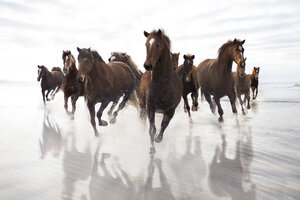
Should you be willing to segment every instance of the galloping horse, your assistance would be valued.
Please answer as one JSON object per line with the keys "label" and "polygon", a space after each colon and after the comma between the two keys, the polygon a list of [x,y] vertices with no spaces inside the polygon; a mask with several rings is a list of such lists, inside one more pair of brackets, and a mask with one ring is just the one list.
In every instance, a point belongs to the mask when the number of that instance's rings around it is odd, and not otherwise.
{"label": "galloping horse", "polygon": [[[55,94],[58,92],[61,87],[63,83],[64,76],[63,73],[59,67],[53,67],[51,71],[51,73],[45,66],[41,65],[37,65],[38,69],[38,76],[37,81],[40,81],[42,78],[41,85],[42,91],[42,95],[44,103],[45,103],[45,97],[47,101],[51,100],[48,98],[49,93],[51,92],[52,99],[54,99]],[[45,95],[45,91],[47,91],[46,95]]]}
{"label": "galloping horse", "polygon": [[77,76],[78,80],[85,83],[85,97],[87,101],[87,105],[89,110],[91,119],[90,119],[96,135],[97,137],[98,133],[96,128],[95,117],[95,104],[101,101],[101,105],[97,113],[97,117],[99,122],[99,126],[106,126],[109,124],[107,122],[101,119],[104,110],[110,102],[116,103],[119,101],[120,97],[124,95],[122,102],[119,105],[118,109],[113,113],[113,117],[111,118],[110,123],[115,123],[119,111],[124,108],[126,103],[134,91],[136,79],[132,71],[129,66],[121,62],[111,62],[106,64],[98,53],[97,51],[90,50],[85,48],[81,49],[77,47],[79,53],[78,58],[79,68]]}
{"label": "galloping horse", "polygon": [[254,67],[252,73],[253,74],[248,75],[250,81],[250,85],[252,90],[252,94],[253,96],[252,95],[253,100],[256,99],[258,92],[258,86],[259,80],[258,82],[260,67]]}
{"label": "galloping horse", "polygon": [[230,40],[222,45],[217,53],[219,53],[218,58],[214,59],[207,59],[201,62],[198,66],[199,79],[200,83],[201,90],[210,106],[212,112],[215,113],[215,106],[212,101],[210,95],[213,95],[214,100],[218,108],[219,118],[219,122],[223,122],[223,110],[220,103],[220,99],[225,95],[229,97],[232,108],[233,113],[237,113],[235,102],[236,101],[236,97],[234,89],[234,79],[232,73],[232,65],[233,61],[237,64],[243,65],[244,61],[243,52],[244,54],[244,49],[242,45],[244,44],[245,40],[241,41],[236,39],[233,41]]}
{"label": "galloping horse", "polygon": [[184,100],[184,108],[188,113],[189,117],[191,116],[190,111],[190,107],[188,103],[187,95],[190,93],[192,98],[193,103],[192,107],[192,111],[197,111],[198,107],[198,96],[199,84],[197,68],[193,65],[193,61],[195,57],[196,56],[188,54],[183,56],[184,58],[184,63],[177,68],[176,71],[181,79],[182,80],[183,90],[182,96]]}
{"label": "galloping horse", "polygon": [[70,51],[63,51],[62,57],[64,66],[63,70],[66,74],[64,80],[63,88],[64,94],[64,107],[67,113],[69,113],[68,108],[68,98],[71,97],[72,105],[72,110],[71,114],[74,114],[76,109],[76,102],[79,97],[84,95],[84,85],[83,83],[79,83],[76,78],[78,71],[76,67],[76,62],[73,56]]}
{"label": "galloping horse", "polygon": [[[244,103],[241,98],[242,93],[244,95],[244,99],[248,101],[247,105],[247,109],[250,109],[250,84],[248,76],[245,73],[245,69],[246,63],[239,63],[241,64],[237,65],[237,72],[235,72],[233,73],[235,81],[235,89],[236,95],[240,103],[242,109],[242,113],[245,115],[247,113],[245,113],[243,105]],[[244,61],[246,61],[247,58],[246,57]]]}
{"label": "galloping horse", "polygon": [[[147,111],[150,125],[149,132],[151,142],[150,153],[155,153],[154,140],[158,143],[162,141],[164,132],[170,121],[173,117],[176,108],[180,101],[182,90],[182,84],[180,79],[176,72],[175,72],[170,49],[171,43],[167,35],[159,29],[158,31],[153,31],[149,33],[144,30],[144,34],[147,39],[146,42],[146,50],[147,54],[144,66],[147,71],[151,71],[151,73],[144,73],[140,83],[141,108],[143,112]],[[156,134],[155,119],[155,111],[164,114],[161,124],[161,128],[159,134]]]}

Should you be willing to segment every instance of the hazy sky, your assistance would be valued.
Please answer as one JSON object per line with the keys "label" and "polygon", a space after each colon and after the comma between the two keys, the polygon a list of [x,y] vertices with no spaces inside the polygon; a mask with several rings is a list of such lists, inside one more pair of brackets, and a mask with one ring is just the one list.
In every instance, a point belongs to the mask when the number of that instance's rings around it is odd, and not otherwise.
{"label": "hazy sky", "polygon": [[139,0],[131,1],[120,0],[100,1],[78,0],[67,1],[55,0],[10,0],[6,1],[0,0],[0,70],[0,80],[29,80],[36,81],[37,71],[37,66],[42,64],[50,68],[54,66],[62,66],[62,60],[61,56],[63,50],[70,50],[77,59],[76,47],[91,47],[99,52],[104,60],[108,59],[111,51],[121,51],[129,53],[143,71],[142,65],[145,59],[145,38],[143,34],[144,30],[150,31],[154,29],[163,28],[172,41],[172,52],[181,52],[180,63],[184,62],[182,56],[186,53],[196,54],[195,63],[197,65],[206,58],[215,58],[219,47],[229,39],[239,38],[247,40],[244,46],[247,59],[247,69],[249,73],[254,66],[261,66],[261,82],[286,81],[300,81],[300,0],[280,1],[264,1],[260,0],[254,1],[202,1],[198,0],[172,1],[159,0],[143,1]]}

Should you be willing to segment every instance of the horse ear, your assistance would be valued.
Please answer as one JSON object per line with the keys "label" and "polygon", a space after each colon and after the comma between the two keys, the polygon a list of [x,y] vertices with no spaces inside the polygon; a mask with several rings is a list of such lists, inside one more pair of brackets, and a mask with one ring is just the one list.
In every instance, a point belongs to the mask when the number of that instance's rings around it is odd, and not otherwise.
{"label": "horse ear", "polygon": [[159,37],[161,37],[162,36],[162,32],[160,28],[158,31],[159,32],[157,32]]}
{"label": "horse ear", "polygon": [[244,61],[248,60],[247,59],[247,57],[245,57]]}
{"label": "horse ear", "polygon": [[82,49],[78,47],[77,46],[77,51],[80,52],[82,51]]}
{"label": "horse ear", "polygon": [[243,41],[241,41],[242,46],[245,42],[245,38]]}
{"label": "horse ear", "polygon": [[122,56],[126,57],[126,53],[121,53]]}
{"label": "horse ear", "polygon": [[41,66],[37,65],[38,68],[41,68]]}
{"label": "horse ear", "polygon": [[147,38],[149,35],[149,33],[145,31],[144,32],[144,36]]}
{"label": "horse ear", "polygon": [[90,48],[89,46],[88,51],[91,52],[91,47]]}
{"label": "horse ear", "polygon": [[196,58],[195,57],[195,55],[192,55],[192,59]]}
{"label": "horse ear", "polygon": [[178,54],[178,58],[180,54],[180,53],[179,51]]}
{"label": "horse ear", "polygon": [[183,57],[186,61],[186,55],[185,55]]}
{"label": "horse ear", "polygon": [[237,41],[236,37],[233,42],[234,42],[235,45]]}

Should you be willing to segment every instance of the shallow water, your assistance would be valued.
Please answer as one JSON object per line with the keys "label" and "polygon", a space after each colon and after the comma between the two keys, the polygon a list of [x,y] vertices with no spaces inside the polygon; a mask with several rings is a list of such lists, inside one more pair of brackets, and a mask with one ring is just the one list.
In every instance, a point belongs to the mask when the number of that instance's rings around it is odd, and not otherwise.
{"label": "shallow water", "polygon": [[[64,112],[62,92],[58,93],[54,100],[43,105],[39,85],[35,83],[0,82],[0,148],[1,168],[0,183],[0,199],[86,199],[90,200],[101,199],[232,199],[246,200],[259,199],[265,200],[284,199],[300,199],[300,126],[299,122],[300,100],[300,90],[299,83],[268,84],[260,84],[258,99],[251,102],[251,108],[246,115],[233,116],[229,103],[225,98],[221,103],[224,109],[224,123],[220,125],[206,102],[201,102],[199,112],[192,112],[192,120],[188,119],[187,114],[183,112],[182,102],[177,109],[174,117],[165,132],[163,142],[155,145],[157,152],[154,158],[149,155],[149,144],[148,127],[139,122],[137,110],[130,106],[120,112],[116,124],[98,128],[101,137],[95,138],[89,120],[89,115],[83,99],[79,99],[74,121]],[[162,116],[158,114],[156,120],[158,126]]]}

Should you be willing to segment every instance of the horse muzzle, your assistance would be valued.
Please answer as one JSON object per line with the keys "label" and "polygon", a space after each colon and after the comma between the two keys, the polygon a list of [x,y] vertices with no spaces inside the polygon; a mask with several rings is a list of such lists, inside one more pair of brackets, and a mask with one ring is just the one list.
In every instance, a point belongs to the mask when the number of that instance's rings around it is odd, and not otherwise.
{"label": "horse muzzle", "polygon": [[83,83],[85,80],[85,76],[81,75],[83,76],[78,77],[77,80],[81,83]]}
{"label": "horse muzzle", "polygon": [[152,70],[153,68],[152,64],[148,65],[144,64],[144,68],[148,71]]}

